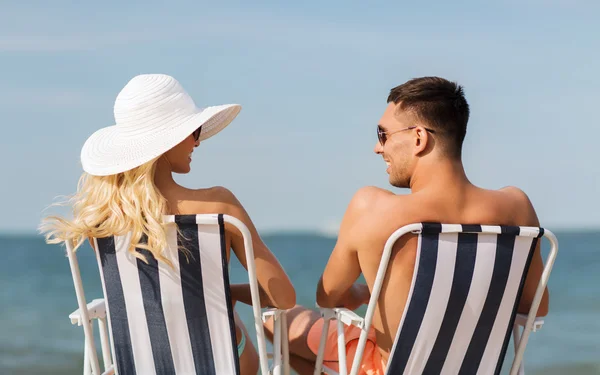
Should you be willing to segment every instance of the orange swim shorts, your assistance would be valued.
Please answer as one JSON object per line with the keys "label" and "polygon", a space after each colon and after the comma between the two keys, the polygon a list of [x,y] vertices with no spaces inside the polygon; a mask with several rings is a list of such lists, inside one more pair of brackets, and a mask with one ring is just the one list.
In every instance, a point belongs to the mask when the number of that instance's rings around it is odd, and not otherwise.
{"label": "orange swim shorts", "polygon": [[[378,349],[375,343],[375,332],[372,327],[369,332],[367,342],[363,354],[359,375],[383,375],[385,367]],[[337,326],[336,321],[331,321],[327,335],[324,356],[324,365],[336,371],[339,371],[338,360],[337,335]],[[346,361],[348,371],[350,371],[358,343],[361,331],[358,327],[344,325]],[[324,320],[321,318],[315,322],[308,332],[307,343],[311,351],[316,355],[318,351]]]}

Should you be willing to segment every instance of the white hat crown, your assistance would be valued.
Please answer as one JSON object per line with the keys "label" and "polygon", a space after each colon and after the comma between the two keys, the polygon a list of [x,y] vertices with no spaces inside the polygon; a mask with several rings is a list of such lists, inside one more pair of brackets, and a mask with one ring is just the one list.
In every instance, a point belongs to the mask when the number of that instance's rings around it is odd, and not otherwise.
{"label": "white hat crown", "polygon": [[192,114],[198,109],[191,97],[176,79],[170,76],[161,74],[145,74],[134,77],[121,91],[116,98],[114,106],[114,115],[117,126],[126,127],[142,127],[164,124],[172,116],[183,116]]}

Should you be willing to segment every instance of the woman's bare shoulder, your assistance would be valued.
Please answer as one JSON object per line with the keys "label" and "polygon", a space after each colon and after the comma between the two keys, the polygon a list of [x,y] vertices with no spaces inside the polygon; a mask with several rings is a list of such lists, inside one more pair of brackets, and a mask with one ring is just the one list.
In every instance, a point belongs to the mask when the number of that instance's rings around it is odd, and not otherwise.
{"label": "woman's bare shoulder", "polygon": [[229,213],[232,208],[240,206],[239,202],[233,193],[228,189],[222,186],[214,186],[214,187],[198,189],[185,189],[176,200],[177,213],[182,214],[222,213]]}

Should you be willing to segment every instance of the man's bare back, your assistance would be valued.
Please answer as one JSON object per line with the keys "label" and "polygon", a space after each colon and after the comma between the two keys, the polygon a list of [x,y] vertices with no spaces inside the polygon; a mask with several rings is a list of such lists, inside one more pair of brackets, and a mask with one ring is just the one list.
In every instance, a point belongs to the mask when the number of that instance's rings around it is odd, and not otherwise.
{"label": "man's bare back", "polygon": [[[389,191],[373,187],[365,188],[357,193],[357,198],[364,199],[364,211],[356,226],[361,228],[360,235],[356,236],[356,249],[361,272],[365,277],[369,290],[372,290],[385,242],[396,229],[411,223],[428,222],[528,226],[539,226],[538,219],[526,195],[517,188],[510,187],[499,190],[484,190],[468,183],[464,186],[445,189],[434,188],[407,195],[396,195]],[[383,285],[372,325],[376,331],[377,343],[383,358],[387,361],[406,303],[414,271],[417,243],[415,235],[400,239],[394,248]],[[542,271],[542,263],[538,247],[531,268],[519,309],[522,312],[527,312]],[[545,316],[547,312],[547,292],[538,313]]]}

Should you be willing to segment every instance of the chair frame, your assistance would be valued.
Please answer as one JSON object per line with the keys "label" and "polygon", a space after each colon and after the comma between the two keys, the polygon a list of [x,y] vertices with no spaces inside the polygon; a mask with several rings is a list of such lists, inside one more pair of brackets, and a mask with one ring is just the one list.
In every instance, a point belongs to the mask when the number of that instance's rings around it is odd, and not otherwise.
{"label": "chair frame", "polygon": [[[314,375],[325,373],[329,375],[348,375],[346,360],[344,325],[353,325],[361,329],[361,333],[350,374],[357,375],[359,370],[369,331],[393,247],[399,238],[409,233],[421,235],[422,229],[422,223],[414,223],[402,227],[393,232],[385,243],[384,249],[365,316],[364,318],[345,308],[320,308],[321,316],[325,319],[315,366]],[[524,368],[523,357],[530,333],[539,330],[544,323],[544,319],[536,317],[537,312],[553,266],[558,250],[558,241],[556,237],[551,231],[544,229],[543,236],[549,240],[551,247],[528,314],[517,314],[513,327],[513,336],[515,355],[509,375],[524,375]],[[323,361],[326,339],[331,320],[337,320],[339,373],[323,365]],[[539,232],[540,228],[534,227],[520,227],[522,232],[519,236],[532,237]],[[486,227],[498,228],[495,226],[488,226],[482,225],[482,231],[478,234],[500,234],[497,230],[490,229],[486,231]],[[461,225],[453,225],[458,229],[452,233],[469,233],[463,230]],[[524,329],[520,333],[520,327]]]}
{"label": "chair frame", "polygon": [[[232,224],[241,232],[243,237],[252,302],[255,329],[257,338],[260,369],[262,374],[279,375],[290,375],[289,356],[287,329],[286,315],[281,310],[273,308],[261,312],[259,293],[251,234],[246,225],[237,218],[227,215],[222,215],[224,222]],[[79,308],[68,316],[73,324],[83,327],[85,337],[83,375],[111,375],[117,373],[112,360],[114,354],[111,350],[106,319],[106,307],[104,299],[95,299],[87,304],[83,288],[77,256],[70,243],[66,241],[67,254],[75,288],[76,295]],[[270,317],[274,318],[274,327],[273,353],[267,353],[263,322]],[[100,369],[99,360],[94,338],[92,319],[96,319],[99,327],[101,348],[104,371]],[[204,214],[196,216],[197,225],[218,225],[218,214]],[[273,359],[272,367],[269,366],[269,358]],[[173,221],[173,215],[170,220],[166,220],[165,224]]]}

